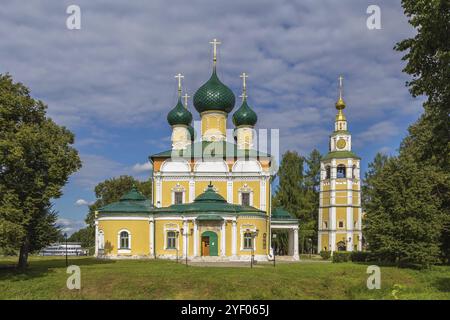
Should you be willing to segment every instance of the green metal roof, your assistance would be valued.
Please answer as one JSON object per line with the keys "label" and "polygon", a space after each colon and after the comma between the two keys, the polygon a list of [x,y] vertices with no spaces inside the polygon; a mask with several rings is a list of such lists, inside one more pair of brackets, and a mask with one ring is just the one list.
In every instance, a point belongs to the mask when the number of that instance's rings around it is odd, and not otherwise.
{"label": "green metal roof", "polygon": [[324,160],[328,160],[334,158],[349,158],[360,159],[360,157],[359,157],[352,152],[350,151],[332,151],[334,152],[330,152],[321,159]]}
{"label": "green metal roof", "polygon": [[244,97],[242,104],[238,110],[234,113],[232,118],[233,122],[236,127],[244,125],[254,126],[256,124],[257,120],[257,116],[256,114],[250,107],[247,103],[247,99]]}
{"label": "green metal roof", "polygon": [[223,84],[219,79],[216,72],[216,67],[214,66],[212,75],[209,80],[198,89],[194,95],[193,102],[196,109],[199,113],[207,111],[223,111],[227,113],[231,112],[234,107],[235,103],[235,97],[233,93],[230,88]]}
{"label": "green metal roof", "polygon": [[283,208],[279,207],[276,207],[272,212],[272,219],[277,219],[284,220],[289,219],[293,220],[297,220],[296,218],[291,215],[288,211]]}
{"label": "green metal roof", "polygon": [[205,214],[203,215],[199,215],[197,219],[197,220],[202,221],[221,221],[225,220],[219,215],[211,214]]}
{"label": "green metal roof", "polygon": [[151,213],[154,208],[150,201],[144,196],[134,186],[130,191],[120,198],[119,202],[115,202],[102,207],[97,211],[101,214],[102,213]]}
{"label": "green metal roof", "polygon": [[254,149],[239,149],[236,144],[223,141],[200,141],[192,144],[185,149],[177,150],[169,150],[159,153],[151,155],[151,158],[160,157],[171,158],[169,157],[188,158],[204,158],[208,159],[215,158],[221,158],[223,159],[232,157],[237,158],[253,158],[266,157],[270,159],[271,155]]}

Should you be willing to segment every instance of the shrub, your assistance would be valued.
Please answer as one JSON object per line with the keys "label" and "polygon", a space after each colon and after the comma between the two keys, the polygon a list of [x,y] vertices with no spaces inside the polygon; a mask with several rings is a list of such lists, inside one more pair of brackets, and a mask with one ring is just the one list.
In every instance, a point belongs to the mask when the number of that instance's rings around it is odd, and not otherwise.
{"label": "shrub", "polygon": [[351,253],[352,252],[342,251],[335,251],[333,254],[332,258],[332,262],[335,263],[346,262],[350,261]]}
{"label": "shrub", "polygon": [[355,251],[351,252],[351,261],[354,262],[365,262],[372,261],[376,260],[374,255],[370,252],[366,251]]}
{"label": "shrub", "polygon": [[331,251],[320,251],[320,256],[321,256],[323,260],[329,260],[331,256]]}

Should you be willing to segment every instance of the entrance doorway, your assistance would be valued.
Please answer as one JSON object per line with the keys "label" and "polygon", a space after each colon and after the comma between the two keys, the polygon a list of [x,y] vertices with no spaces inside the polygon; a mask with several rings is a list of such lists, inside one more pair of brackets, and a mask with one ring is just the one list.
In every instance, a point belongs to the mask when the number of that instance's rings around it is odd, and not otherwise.
{"label": "entrance doorway", "polygon": [[216,233],[211,231],[207,231],[203,233],[202,232],[201,241],[201,252],[202,256],[218,256],[218,238]]}

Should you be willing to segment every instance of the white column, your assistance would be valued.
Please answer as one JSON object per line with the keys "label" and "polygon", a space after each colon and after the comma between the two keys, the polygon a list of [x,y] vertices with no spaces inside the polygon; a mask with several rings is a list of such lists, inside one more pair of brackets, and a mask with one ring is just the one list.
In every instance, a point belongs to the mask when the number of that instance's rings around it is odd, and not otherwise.
{"label": "white column", "polygon": [[261,176],[260,187],[260,210],[264,211],[268,210],[266,208],[266,178],[263,174],[263,176]]}
{"label": "white column", "polygon": [[331,231],[329,235],[330,237],[329,241],[330,241],[331,248],[329,249],[333,252],[336,251],[336,233],[335,231]]}
{"label": "white column", "polygon": [[185,218],[183,225],[184,232],[183,237],[184,237],[183,242],[183,255],[185,259],[188,255],[188,232],[189,234],[188,225],[188,220]]}
{"label": "white column", "polygon": [[198,227],[197,220],[195,219],[193,220],[194,226],[194,247],[193,245],[194,253],[194,257],[198,256]]}
{"label": "white column", "polygon": [[189,203],[192,203],[194,201],[195,197],[195,181],[192,173],[189,182]]}
{"label": "white column", "polygon": [[229,203],[233,203],[233,181],[231,177],[229,177],[227,181],[227,202]]}
{"label": "white column", "polygon": [[162,205],[162,190],[161,186],[162,182],[161,181],[161,177],[159,176],[157,177],[156,178],[156,191],[155,189],[156,197],[155,201],[156,199],[155,207],[161,207]]}
{"label": "white column", "polygon": [[225,256],[226,254],[226,220],[224,220],[222,225],[221,228],[221,256]]}
{"label": "white column", "polygon": [[232,225],[232,256],[236,256],[237,248],[237,224],[236,220],[233,220]]}
{"label": "white column", "polygon": [[95,221],[95,257],[99,256],[98,255],[98,251],[99,247],[98,242],[98,221]]}
{"label": "white column", "polygon": [[150,247],[150,256],[153,257],[155,256],[155,252],[154,235],[154,222],[153,218],[152,218],[149,223],[149,231],[150,237],[149,241]]}
{"label": "white column", "polygon": [[[346,241],[347,245],[347,246],[346,250],[349,251],[353,251],[353,243],[354,241],[353,236],[354,236],[353,232],[349,231],[351,232],[347,232],[346,237],[347,235],[347,243]],[[349,240],[350,238],[350,242]]]}
{"label": "white column", "polygon": [[298,246],[298,228],[295,228],[293,231],[293,246],[294,244],[293,257],[296,261],[297,260],[299,259]]}

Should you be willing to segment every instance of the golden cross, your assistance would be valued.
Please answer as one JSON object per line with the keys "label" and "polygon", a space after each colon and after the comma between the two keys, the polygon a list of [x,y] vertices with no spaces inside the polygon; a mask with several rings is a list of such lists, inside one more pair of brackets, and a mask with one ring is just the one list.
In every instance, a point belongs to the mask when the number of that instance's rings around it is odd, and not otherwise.
{"label": "golden cross", "polygon": [[217,45],[221,44],[221,42],[220,42],[215,38],[212,40],[214,41],[208,42],[213,45],[213,61],[215,65],[217,58]]}
{"label": "golden cross", "polygon": [[184,96],[183,95],[185,107],[188,108],[188,98],[190,97],[186,92]]}
{"label": "golden cross", "polygon": [[339,79],[339,98],[342,99],[343,87],[343,77],[341,74],[338,79]]}
{"label": "golden cross", "polygon": [[179,72],[176,76],[175,74],[175,78],[179,79],[178,80],[178,94],[180,98],[181,95],[181,79],[185,77],[180,73]]}

